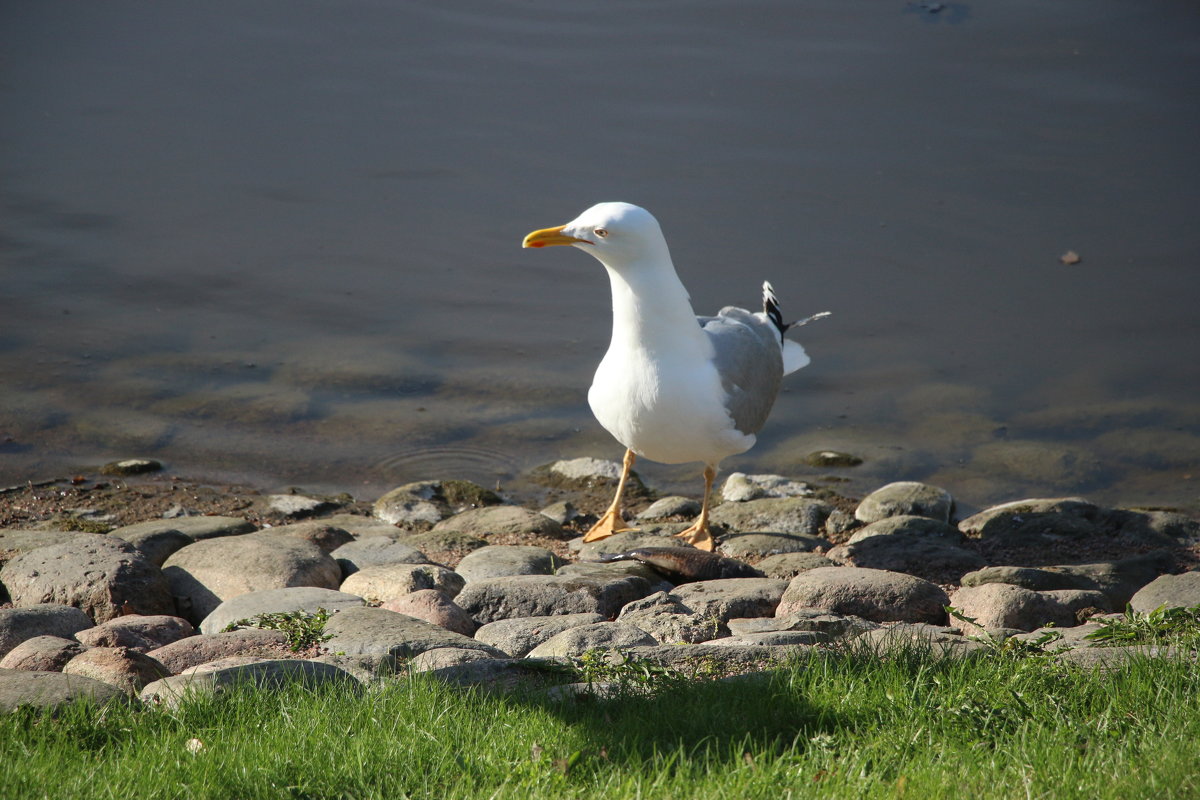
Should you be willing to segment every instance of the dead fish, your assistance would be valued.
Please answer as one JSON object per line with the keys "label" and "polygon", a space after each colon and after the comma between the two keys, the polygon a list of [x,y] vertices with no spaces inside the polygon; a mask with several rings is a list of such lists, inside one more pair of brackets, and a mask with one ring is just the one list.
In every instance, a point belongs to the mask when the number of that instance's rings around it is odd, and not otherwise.
{"label": "dead fish", "polygon": [[634,560],[649,566],[674,583],[681,583],[730,578],[764,577],[763,573],[743,562],[689,547],[643,547],[620,553],[603,555],[598,560],[605,563],[628,560]]}

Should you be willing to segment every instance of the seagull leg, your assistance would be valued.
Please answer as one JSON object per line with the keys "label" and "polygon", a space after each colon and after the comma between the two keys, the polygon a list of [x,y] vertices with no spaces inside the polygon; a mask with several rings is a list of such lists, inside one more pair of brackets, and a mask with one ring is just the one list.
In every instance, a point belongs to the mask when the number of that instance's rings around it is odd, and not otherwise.
{"label": "seagull leg", "polygon": [[715,550],[715,541],[712,536],[708,523],[709,513],[709,499],[716,474],[715,468],[707,464],[704,470],[705,488],[700,515],[693,525],[675,535],[699,549],[711,552]]}
{"label": "seagull leg", "polygon": [[632,450],[627,449],[623,460],[623,467],[614,498],[609,508],[593,527],[585,535],[582,541],[587,542],[600,540],[617,533],[636,530],[625,525],[621,512],[621,503],[624,490],[629,474],[636,458]]}

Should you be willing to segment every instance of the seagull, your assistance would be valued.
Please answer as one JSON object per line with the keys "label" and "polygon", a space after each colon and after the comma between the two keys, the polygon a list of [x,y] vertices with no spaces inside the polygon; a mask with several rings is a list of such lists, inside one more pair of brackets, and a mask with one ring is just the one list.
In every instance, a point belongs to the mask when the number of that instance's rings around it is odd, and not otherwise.
{"label": "seagull", "polygon": [[709,525],[710,495],[720,461],[752,448],[776,398],[782,377],[810,363],[802,346],[783,336],[788,329],[825,316],[828,312],[785,325],[771,284],[763,283],[763,312],[754,312],[730,306],[709,317],[697,316],[677,274],[658,221],[643,208],[621,201],[596,204],[565,225],[533,231],[523,239],[523,247],[574,246],[599,260],[608,273],[612,292],[613,328],[609,347],[597,369],[587,399],[596,419],[626,450],[614,499],[605,513],[583,538],[586,543],[634,529],[626,527],[621,512],[622,493],[637,456],[668,464],[702,462],[705,487],[700,515],[692,525],[675,536],[700,549],[710,551],[716,547]]}

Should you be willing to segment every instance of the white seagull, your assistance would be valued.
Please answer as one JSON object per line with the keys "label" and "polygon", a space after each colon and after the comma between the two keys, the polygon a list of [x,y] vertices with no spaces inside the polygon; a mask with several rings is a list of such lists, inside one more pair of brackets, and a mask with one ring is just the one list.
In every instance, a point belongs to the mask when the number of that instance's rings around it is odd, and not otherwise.
{"label": "white seagull", "polygon": [[636,455],[667,464],[703,462],[705,487],[701,513],[693,525],[676,535],[697,548],[712,551],[715,544],[709,528],[709,497],[720,460],[752,448],[775,400],[782,377],[810,363],[802,346],[783,337],[787,329],[827,315],[828,311],[790,325],[784,324],[771,284],[763,283],[763,312],[754,313],[737,307],[723,307],[715,317],[697,317],[675,269],[659,224],[649,212],[629,203],[609,202],[592,206],[566,225],[533,231],[524,238],[523,247],[573,245],[598,259],[608,272],[612,291],[613,325],[611,343],[595,374],[587,398],[599,423],[627,448],[613,504],[583,538],[591,542],[628,529],[621,514],[622,494]]}

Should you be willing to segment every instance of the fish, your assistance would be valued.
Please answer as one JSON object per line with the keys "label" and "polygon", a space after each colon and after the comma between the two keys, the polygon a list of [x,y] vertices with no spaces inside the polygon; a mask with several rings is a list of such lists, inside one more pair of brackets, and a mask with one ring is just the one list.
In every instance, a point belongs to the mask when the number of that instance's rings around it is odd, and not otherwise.
{"label": "fish", "polygon": [[744,562],[689,547],[642,547],[619,553],[602,555],[598,560],[603,563],[631,560],[645,564],[676,584],[709,580],[732,578],[765,577],[763,573]]}

